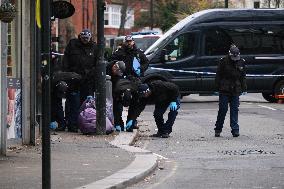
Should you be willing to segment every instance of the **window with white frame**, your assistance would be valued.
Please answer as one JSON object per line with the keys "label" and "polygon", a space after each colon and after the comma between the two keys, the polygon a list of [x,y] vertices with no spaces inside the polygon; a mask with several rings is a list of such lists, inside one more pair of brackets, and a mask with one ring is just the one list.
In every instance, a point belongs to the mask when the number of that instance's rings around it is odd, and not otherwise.
{"label": "window with white frame", "polygon": [[109,25],[109,7],[107,6],[105,11],[104,14],[104,24],[105,26]]}
{"label": "window with white frame", "polygon": [[134,10],[132,9],[128,9],[127,12],[127,14],[125,26],[126,28],[130,28],[134,26]]}
{"label": "window with white frame", "polygon": [[[121,20],[121,10],[122,6],[121,5],[117,5],[111,4],[112,5],[107,5],[107,9],[104,14],[105,22],[105,26],[107,26],[115,28],[119,28]],[[127,12],[127,14],[125,28],[130,28],[134,26],[134,13],[133,9],[128,9]]]}

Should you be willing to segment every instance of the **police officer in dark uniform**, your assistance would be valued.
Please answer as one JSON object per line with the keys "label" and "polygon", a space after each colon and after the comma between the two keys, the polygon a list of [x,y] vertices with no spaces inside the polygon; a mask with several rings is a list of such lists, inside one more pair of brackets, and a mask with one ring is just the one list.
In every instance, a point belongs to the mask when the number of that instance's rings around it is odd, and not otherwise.
{"label": "police officer in dark uniform", "polygon": [[230,104],[230,120],[231,132],[234,138],[239,136],[238,114],[239,108],[238,110],[239,104],[239,96],[244,92],[246,92],[247,88],[246,83],[245,60],[240,58],[240,51],[236,45],[231,45],[228,55],[220,60],[217,71],[215,80],[219,93],[219,109],[217,119],[215,126],[215,137],[219,137],[222,130],[225,118],[228,108],[228,104]]}
{"label": "police officer in dark uniform", "polygon": [[[50,128],[54,128],[54,129],[64,131],[66,126],[65,121],[64,114],[62,102],[62,98],[65,97],[68,87],[67,83],[64,81],[62,81],[56,77],[54,76],[58,73],[62,71],[62,66],[61,62],[56,54],[52,54],[51,65],[52,80],[51,85],[51,119]],[[53,50],[52,48],[52,52],[54,52]]]}
{"label": "police officer in dark uniform", "polygon": [[129,93],[127,93],[127,96],[123,94],[122,90],[125,90],[121,88],[123,88],[118,82],[122,80],[125,80],[126,77],[124,73],[125,73],[125,63],[122,61],[111,61],[107,66],[106,70],[107,74],[111,76],[112,86],[113,105],[114,125],[116,130],[121,132],[124,128],[124,123],[122,118],[123,104],[124,100],[126,102],[130,99],[126,99],[131,97]]}
{"label": "police officer in dark uniform", "polygon": [[[133,39],[131,35],[127,35],[121,48],[117,49],[112,55],[110,59],[110,61],[114,62],[117,61],[123,61],[125,64],[124,77],[133,82],[134,85],[141,83],[140,79],[144,74],[144,73],[148,67],[149,63],[149,62],[142,50],[137,48]],[[119,101],[115,102],[115,97],[114,99],[114,106],[113,110],[117,113],[117,116],[114,116],[116,121],[117,120],[121,120],[119,122],[115,122],[115,127],[119,129],[124,130],[124,124],[120,115],[122,115],[123,108],[123,104]],[[137,128],[137,123],[135,119],[134,122],[134,127]],[[131,94],[131,98],[127,99],[132,100],[132,96],[133,97],[137,96]],[[116,84],[113,83],[114,87]],[[128,96],[129,95],[127,92],[127,98]]]}
{"label": "police officer in dark uniform", "polygon": [[[133,123],[144,109],[147,104],[155,104],[155,108],[153,116],[154,116],[156,124],[158,128],[158,132],[151,136],[156,137],[168,138],[170,133],[172,132],[172,127],[174,123],[180,107],[180,95],[179,91],[178,86],[170,82],[158,80],[151,82],[147,84],[142,84],[138,86],[138,91],[140,95],[139,101],[129,108],[129,112],[127,120],[126,130],[132,132]],[[166,122],[164,121],[163,116],[168,108],[169,108],[168,118]]]}
{"label": "police officer in dark uniform", "polygon": [[132,36],[129,35],[125,37],[125,41],[122,46],[122,47],[116,50],[112,55],[110,59],[111,61],[115,60],[118,61],[122,61],[124,62],[126,67],[125,70],[125,75],[129,77],[129,76],[140,77],[144,75],[144,73],[148,67],[149,63],[149,61],[146,56],[143,52],[142,50],[137,48],[133,39]]}
{"label": "police officer in dark uniform", "polygon": [[87,29],[85,29],[79,34],[78,39],[71,39],[68,44],[65,50],[64,55],[63,62],[65,71],[70,72],[74,72],[82,76],[81,82],[70,84],[74,86],[72,88],[68,93],[66,97],[66,104],[67,112],[66,118],[68,130],[72,132],[77,132],[78,128],[77,121],[79,113],[79,109],[80,105],[89,95],[93,96],[95,89],[95,80],[94,82],[95,74],[95,67],[96,67],[98,51],[96,43],[92,39],[92,33]]}

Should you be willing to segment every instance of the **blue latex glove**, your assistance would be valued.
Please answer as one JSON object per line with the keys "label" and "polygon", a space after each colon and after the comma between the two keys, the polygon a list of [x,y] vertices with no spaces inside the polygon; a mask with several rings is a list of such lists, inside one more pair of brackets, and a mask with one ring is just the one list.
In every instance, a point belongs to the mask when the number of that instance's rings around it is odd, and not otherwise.
{"label": "blue latex glove", "polygon": [[177,103],[175,102],[171,102],[169,106],[171,111],[176,111],[177,109]]}
{"label": "blue latex glove", "polygon": [[93,96],[87,96],[87,100],[90,101],[93,99]]}
{"label": "blue latex glove", "polygon": [[246,92],[242,92],[241,95],[246,95],[248,93]]}
{"label": "blue latex glove", "polygon": [[133,69],[137,76],[140,76],[141,72],[140,65],[140,63],[136,57],[134,57],[133,62]]}
{"label": "blue latex glove", "polygon": [[120,125],[116,125],[115,128],[116,131],[121,132],[121,130],[122,130]]}
{"label": "blue latex glove", "polygon": [[138,76],[142,75],[141,74],[141,70],[139,66],[135,71],[135,74]]}
{"label": "blue latex glove", "polygon": [[50,123],[50,126],[49,124],[50,129],[54,130],[57,129],[58,125],[59,124],[55,121],[54,121]]}
{"label": "blue latex glove", "polygon": [[126,125],[126,129],[132,128],[131,127],[133,124],[133,120],[129,120]]}

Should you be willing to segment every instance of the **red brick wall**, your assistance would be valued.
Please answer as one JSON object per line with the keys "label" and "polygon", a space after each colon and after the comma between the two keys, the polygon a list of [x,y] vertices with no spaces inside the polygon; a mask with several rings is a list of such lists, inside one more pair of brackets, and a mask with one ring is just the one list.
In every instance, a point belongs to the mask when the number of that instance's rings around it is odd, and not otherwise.
{"label": "red brick wall", "polygon": [[[76,37],[80,32],[82,29],[86,28],[90,29],[94,36],[94,39],[96,39],[96,26],[93,24],[96,23],[96,16],[95,18],[95,22],[93,22],[93,0],[71,0],[71,2],[75,8],[75,12],[73,16],[69,18],[62,20],[59,21],[59,25],[60,29],[59,34],[63,37],[63,41],[61,45],[59,46],[65,46],[68,41],[72,38]],[[140,15],[141,8],[142,9],[149,9],[149,0],[144,1],[134,0],[129,0],[129,6],[133,7],[134,9],[134,22]],[[106,36],[117,36],[118,30],[117,28],[109,28],[109,27],[104,30]],[[126,29],[126,34],[130,34],[133,31],[137,31],[140,29],[138,28],[134,28],[130,29]],[[107,4],[111,4],[113,2],[110,0],[106,0]],[[68,33],[66,30],[70,30],[72,27],[74,31]],[[84,14],[83,11],[83,1],[85,6],[84,10]],[[121,1],[116,0],[115,3],[123,2]],[[96,13],[96,4],[95,6],[95,15]],[[83,14],[85,15],[84,20],[83,18]],[[66,26],[68,25],[69,27]]]}
{"label": "red brick wall", "polygon": [[[75,30],[77,34],[78,33],[84,28],[88,28],[91,29],[92,32],[95,33],[94,28],[92,28],[93,22],[92,24],[93,16],[93,7],[92,0],[85,0],[85,5],[87,5],[85,11],[85,15],[88,14],[89,19],[85,16],[84,22],[85,22],[85,27],[83,27],[83,10],[82,8],[83,4],[83,0],[74,0],[70,2],[74,5],[75,9],[75,13],[72,17],[72,20],[75,26]],[[139,18],[141,9],[149,9],[149,1],[143,1],[145,2],[131,0],[129,4],[129,6],[133,7],[134,9],[134,20],[138,18]],[[115,32],[118,33],[118,29],[112,28],[113,29],[107,28],[105,30],[105,35],[115,35],[114,31]],[[111,4],[113,2],[110,0],[106,0],[107,4]],[[127,33],[130,33],[132,31],[127,31]],[[137,30],[136,28],[135,31]],[[88,20],[88,24],[87,22]]]}

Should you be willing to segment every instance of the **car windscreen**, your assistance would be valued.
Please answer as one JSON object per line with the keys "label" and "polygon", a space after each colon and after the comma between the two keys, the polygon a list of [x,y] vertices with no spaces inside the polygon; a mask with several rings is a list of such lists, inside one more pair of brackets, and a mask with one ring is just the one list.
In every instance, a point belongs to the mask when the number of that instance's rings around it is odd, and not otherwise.
{"label": "car windscreen", "polygon": [[142,49],[144,51],[154,43],[154,42],[158,40],[159,36],[155,36],[157,37],[148,37],[138,38],[134,38],[135,43],[137,48]]}

